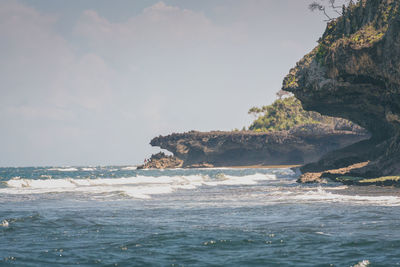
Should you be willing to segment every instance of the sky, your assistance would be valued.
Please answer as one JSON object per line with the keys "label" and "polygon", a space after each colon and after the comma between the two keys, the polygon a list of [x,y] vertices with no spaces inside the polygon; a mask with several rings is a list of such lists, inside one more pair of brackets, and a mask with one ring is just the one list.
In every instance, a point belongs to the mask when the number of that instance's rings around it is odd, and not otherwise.
{"label": "sky", "polygon": [[307,7],[311,0],[136,0],[88,0],[78,1],[56,0],[0,0],[0,166],[72,166],[95,165],[126,165],[143,163],[143,159],[160,150],[149,145],[150,140],[155,136],[187,131],[231,130],[248,126],[253,118],[246,113],[250,107],[270,104],[276,99],[275,94],[281,87],[283,78],[302,56],[314,48],[326,25],[321,14],[310,12]]}

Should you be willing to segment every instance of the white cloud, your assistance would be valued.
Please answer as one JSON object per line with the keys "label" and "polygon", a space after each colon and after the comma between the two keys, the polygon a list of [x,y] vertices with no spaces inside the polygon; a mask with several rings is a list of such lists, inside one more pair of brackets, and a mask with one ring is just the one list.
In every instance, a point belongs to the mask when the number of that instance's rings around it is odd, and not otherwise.
{"label": "white cloud", "polygon": [[[74,104],[88,109],[95,109],[100,107],[108,97],[110,91],[109,78],[113,73],[99,56],[91,54],[79,56],[75,53],[68,43],[54,28],[56,18],[42,14],[31,8],[14,1],[1,1],[0,6],[0,35],[2,60],[0,68],[1,72],[4,77],[1,87],[2,96],[1,105],[12,106],[14,110],[20,107],[24,110],[30,109],[51,111],[51,107],[55,109],[54,116],[59,108],[67,108]],[[39,115],[40,111],[35,113]]]}
{"label": "white cloud", "polygon": [[151,41],[174,42],[178,41],[185,42],[189,40],[195,40],[215,38],[221,33],[221,29],[219,29],[206,17],[202,14],[172,6],[168,6],[162,2],[160,2],[150,7],[145,9],[137,16],[129,18],[128,20],[120,23],[113,23],[102,17],[93,10],[86,10],[77,24],[77,31],[81,34],[89,38],[100,39],[107,42],[144,42]]}
{"label": "white cloud", "polygon": [[242,36],[231,29],[222,27],[215,24],[208,18],[204,14],[173,6],[168,6],[163,2],[159,2],[145,9],[138,15],[130,18],[122,22],[114,23],[102,17],[96,12],[92,10],[86,10],[82,15],[76,25],[76,30],[77,35],[86,40],[89,47],[93,50],[105,57],[108,61],[128,64],[133,60],[141,60],[145,57],[149,58],[177,52],[191,54],[217,46],[222,46],[230,42],[240,42]]}
{"label": "white cloud", "polygon": [[89,150],[77,154],[76,150],[80,147],[95,147],[102,141],[91,141],[97,132],[101,131],[99,120],[103,119],[113,101],[112,86],[115,79],[115,72],[104,61],[100,56],[92,53],[78,54],[64,37],[56,29],[57,17],[40,13],[35,9],[11,0],[0,1],[0,72],[2,77],[0,87],[0,122],[3,126],[0,135],[0,144],[3,156],[0,160],[1,164],[12,165],[16,163],[26,165],[36,164],[43,165],[57,163],[78,163],[90,160],[93,155],[97,155],[91,160],[99,160],[99,153]]}
{"label": "white cloud", "polygon": [[[192,129],[204,130],[240,128],[248,120],[247,111],[248,106],[265,104],[280,86],[282,77],[297,59],[297,53],[301,53],[302,41],[296,40],[305,35],[302,30],[287,34],[279,27],[310,29],[301,25],[302,19],[293,17],[288,8],[288,1],[257,0],[247,1],[221,1],[214,13],[210,11],[215,4],[207,0],[204,5],[209,7],[208,13],[158,2],[123,20],[112,21],[105,10],[79,10],[79,14],[72,14],[74,19],[65,24],[62,15],[72,11],[59,9],[60,17],[45,13],[14,0],[1,0],[0,5],[0,72],[2,77],[0,87],[0,124],[4,126],[0,132],[0,145],[3,149],[0,164],[68,164],[137,162],[150,152],[148,142],[153,136]],[[279,53],[282,46],[292,50],[298,46],[295,59],[290,52]],[[293,19],[292,23],[281,23],[286,11],[286,19]],[[60,20],[64,26],[68,31],[60,31]],[[275,6],[278,10],[263,12]],[[304,3],[295,1],[296,8]],[[71,5],[78,7],[78,2],[72,1]],[[108,11],[119,14],[117,8]],[[288,42],[282,43],[283,35]]]}

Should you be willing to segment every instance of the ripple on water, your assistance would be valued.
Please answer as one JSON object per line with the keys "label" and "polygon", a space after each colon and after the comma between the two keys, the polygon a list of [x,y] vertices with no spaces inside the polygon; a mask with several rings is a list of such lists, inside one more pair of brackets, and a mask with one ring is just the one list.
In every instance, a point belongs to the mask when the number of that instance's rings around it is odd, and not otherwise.
{"label": "ripple on water", "polygon": [[3,184],[0,190],[0,219],[1,223],[0,263],[14,263],[18,265],[133,265],[183,265],[202,266],[209,265],[242,266],[309,266],[317,263],[338,266],[356,266],[362,264],[393,266],[400,262],[399,195],[397,188],[357,187],[328,184],[323,186],[309,185],[298,185],[295,181],[298,175],[287,169],[240,169],[140,171],[125,167],[114,167],[62,167],[0,170]]}

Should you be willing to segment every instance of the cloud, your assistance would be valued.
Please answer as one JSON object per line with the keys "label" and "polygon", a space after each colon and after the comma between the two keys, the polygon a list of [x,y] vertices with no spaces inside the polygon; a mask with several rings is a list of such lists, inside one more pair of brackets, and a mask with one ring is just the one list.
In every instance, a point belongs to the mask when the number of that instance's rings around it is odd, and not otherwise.
{"label": "cloud", "polygon": [[[116,74],[99,55],[92,53],[78,53],[67,39],[56,30],[57,17],[40,13],[36,9],[12,0],[0,1],[0,72],[2,76],[0,87],[0,122],[3,126],[0,136],[0,145],[3,149],[0,162],[7,165],[24,164],[32,164],[45,165],[57,162],[82,162],[92,157],[93,152],[89,151],[77,155],[73,148],[84,147],[92,141],[95,132],[100,132],[99,122],[109,110],[113,101],[113,84],[116,79]],[[97,145],[102,141],[96,140]]]}
{"label": "cloud", "polygon": [[77,24],[77,32],[88,38],[101,39],[109,43],[110,41],[125,42],[145,42],[149,41],[162,42],[186,42],[186,41],[211,39],[217,37],[220,31],[209,19],[202,14],[172,6],[167,6],[164,2],[159,2],[145,9],[140,14],[120,23],[113,23],[102,17],[93,10],[88,10],[84,12]]}
{"label": "cloud", "polygon": [[167,5],[163,2],[159,2],[145,9],[138,15],[121,22],[112,22],[101,16],[94,10],[86,10],[82,15],[76,24],[75,33],[81,38],[86,41],[86,45],[92,50],[102,55],[108,61],[120,64],[123,62],[127,63],[134,60],[143,60],[143,57],[159,57],[179,51],[182,54],[186,53],[191,54],[217,46],[221,47],[228,42],[241,42],[241,36],[231,29],[217,25],[202,13]]}
{"label": "cloud", "polygon": [[[4,78],[1,87],[2,98],[0,102],[2,106],[12,106],[13,110],[20,108],[24,110],[46,110],[46,112],[33,112],[32,114],[52,113],[51,108],[55,111],[53,115],[61,108],[66,108],[76,105],[86,109],[98,109],[103,105],[111,90],[109,77],[113,75],[111,71],[99,56],[92,54],[77,55],[66,39],[55,30],[56,17],[41,14],[34,9],[21,4],[15,1],[1,1],[0,6],[0,45],[2,61],[0,69]],[[20,112],[21,116],[27,112]]]}
{"label": "cloud", "polygon": [[[225,129],[240,127],[248,121],[247,110],[249,106],[266,104],[280,86],[282,77],[303,52],[309,50],[302,39],[310,40],[303,30],[285,33],[294,27],[307,30],[316,23],[300,25],[305,19],[293,16],[293,10],[302,5],[304,1],[240,0],[219,1],[216,9],[214,1],[205,1],[200,12],[198,2],[174,1],[178,6],[152,1],[148,7],[123,19],[113,20],[121,11],[110,2],[104,6],[95,4],[94,9],[85,10],[80,3],[73,1],[67,5],[74,5],[71,10],[55,4],[59,16],[50,14],[48,6],[40,7],[47,1],[29,2],[32,6],[13,0],[1,0],[0,5],[0,72],[2,76],[0,87],[0,123],[4,126],[0,132],[0,146],[3,150],[0,156],[0,164],[9,165],[15,163],[28,165],[35,164],[104,164],[136,162],[151,152],[147,142],[154,136],[175,131]],[[283,47],[297,51],[294,59],[291,52],[279,53]],[[130,6],[129,1],[122,5]]]}

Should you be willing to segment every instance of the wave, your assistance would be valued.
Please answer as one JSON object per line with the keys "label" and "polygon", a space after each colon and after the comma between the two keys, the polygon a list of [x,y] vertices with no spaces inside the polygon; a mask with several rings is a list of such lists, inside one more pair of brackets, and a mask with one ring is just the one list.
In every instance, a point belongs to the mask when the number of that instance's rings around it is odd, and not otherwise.
{"label": "wave", "polygon": [[[334,186],[312,187],[301,185],[295,185],[293,179],[277,179],[277,174],[268,174],[256,173],[251,175],[239,176],[220,174],[211,177],[207,175],[195,174],[191,175],[159,176],[160,177],[142,175],[133,177],[111,178],[70,178],[54,179],[50,178],[40,179],[25,179],[18,177],[2,182],[6,187],[0,188],[0,193],[9,194],[37,194],[71,192],[88,195],[101,194],[95,197],[122,195],[134,198],[145,199],[149,199],[153,195],[168,194],[178,190],[193,190],[200,187],[235,186],[256,185],[264,181],[260,190],[253,188],[242,191],[238,191],[236,196],[226,195],[225,197],[232,198],[248,198],[249,196],[258,203],[270,204],[285,203],[342,203],[356,205],[400,206],[400,196],[396,195],[359,195],[355,194],[350,187],[343,185]],[[250,189],[253,194],[239,195],[243,192],[249,192]]]}
{"label": "wave", "polygon": [[364,260],[359,262],[355,265],[351,267],[366,267],[370,265],[370,261],[368,260]]}
{"label": "wave", "polygon": [[128,166],[121,168],[121,170],[136,170],[137,168],[137,166]]}
{"label": "wave", "polygon": [[55,179],[28,179],[14,178],[5,182],[6,188],[0,189],[0,193],[13,194],[34,194],[55,193],[68,192],[105,193],[120,192],[130,197],[146,199],[151,197],[151,195],[171,193],[178,189],[194,189],[200,186],[237,185],[252,185],[256,184],[260,181],[267,180],[275,180],[277,176],[266,174],[258,174],[243,176],[233,176],[220,174],[213,179],[206,175],[172,176],[163,176],[159,177],[147,176],[143,176],[120,178],[72,179],[74,178]]}
{"label": "wave", "polygon": [[391,195],[380,196],[362,195],[357,195],[334,193],[328,191],[338,191],[343,190],[347,188],[346,186],[339,186],[332,188],[328,187],[324,189],[321,186],[315,189],[305,188],[298,188],[291,190],[283,189],[275,191],[270,194],[276,197],[274,201],[282,202],[299,203],[319,202],[330,203],[343,203],[364,205],[366,204],[370,205],[389,206],[400,206],[400,197]]}
{"label": "wave", "polygon": [[1,224],[0,225],[0,226],[4,227],[8,227],[9,226],[9,222],[7,220],[3,220]]}
{"label": "wave", "polygon": [[78,169],[73,167],[70,167],[66,168],[50,168],[46,170],[51,171],[67,172],[71,172],[78,171]]}
{"label": "wave", "polygon": [[81,171],[94,171],[97,169],[90,167],[83,167],[82,166]]}

